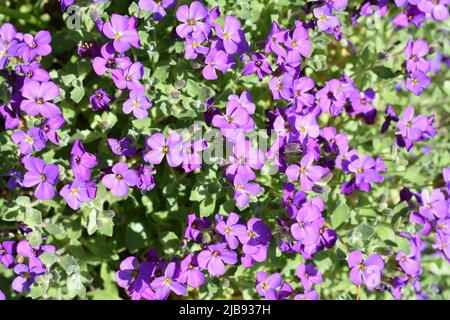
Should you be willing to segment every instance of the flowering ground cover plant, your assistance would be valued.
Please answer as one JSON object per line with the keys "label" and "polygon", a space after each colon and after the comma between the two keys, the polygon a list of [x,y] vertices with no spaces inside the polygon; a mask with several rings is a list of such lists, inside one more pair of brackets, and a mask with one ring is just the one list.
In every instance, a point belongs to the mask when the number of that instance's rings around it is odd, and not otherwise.
{"label": "flowering ground cover plant", "polygon": [[79,0],[23,1],[7,0],[0,12],[0,299],[257,299],[282,300],[353,299],[450,299],[450,99],[449,0],[302,1],[272,0],[207,1],[161,0]]}

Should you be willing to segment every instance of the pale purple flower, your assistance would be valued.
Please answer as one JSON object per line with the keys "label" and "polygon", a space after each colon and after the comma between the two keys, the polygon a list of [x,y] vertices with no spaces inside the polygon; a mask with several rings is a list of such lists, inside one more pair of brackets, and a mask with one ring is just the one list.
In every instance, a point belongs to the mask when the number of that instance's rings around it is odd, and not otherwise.
{"label": "pale purple flower", "polygon": [[12,134],[11,138],[14,143],[19,146],[19,151],[20,149],[21,154],[26,155],[30,154],[34,151],[39,151],[45,148],[46,144],[46,140],[41,129],[39,128],[32,128],[26,132],[20,130],[16,131]]}
{"label": "pale purple flower", "polygon": [[163,276],[157,278],[151,282],[151,286],[155,291],[155,298],[158,300],[165,300],[169,295],[171,291],[180,296],[184,296],[187,290],[183,283],[178,282],[179,272],[179,268],[174,261],[167,265]]}
{"label": "pale purple flower", "polygon": [[59,167],[53,164],[49,164],[45,163],[43,159],[32,157],[28,157],[21,159],[24,166],[28,171],[24,174],[23,186],[27,188],[37,186],[34,192],[35,197],[42,200],[49,200],[53,198],[56,194],[55,189],[55,185],[59,178]]}
{"label": "pale purple flower", "polygon": [[209,274],[213,276],[221,276],[226,273],[226,268],[224,263],[231,265],[237,264],[238,257],[237,253],[231,250],[226,248],[228,244],[224,243],[219,243],[217,244],[209,245],[206,249],[200,252],[198,256],[198,262],[199,266],[203,269],[208,270]]}
{"label": "pale purple flower", "polygon": [[299,277],[301,281],[301,283],[305,291],[307,291],[307,292],[311,290],[313,285],[317,285],[321,283],[322,283],[322,276],[319,270],[318,271],[314,265],[315,264],[310,263],[306,264],[299,264],[297,268],[296,269],[296,273],[297,277]]}
{"label": "pale purple flower", "polygon": [[110,189],[112,194],[118,197],[122,197],[127,195],[129,191],[129,187],[133,187],[136,186],[139,180],[139,177],[136,171],[132,169],[129,169],[127,164],[123,162],[119,162],[112,167],[111,172],[113,173],[105,175],[102,179],[102,183],[106,188]]}
{"label": "pale purple flower", "polygon": [[256,288],[259,295],[269,300],[270,298],[278,296],[277,290],[283,283],[282,277],[279,273],[275,273],[269,276],[266,272],[260,271],[256,274],[257,283]]}
{"label": "pale purple flower", "polygon": [[119,140],[113,138],[109,138],[107,141],[110,148],[113,153],[120,156],[124,156],[129,157],[134,155],[137,153],[137,149],[131,146],[133,142],[129,137],[125,137]]}
{"label": "pale purple flower", "polygon": [[239,136],[236,140],[233,146],[233,156],[229,156],[230,166],[227,167],[226,173],[227,177],[231,180],[237,175],[245,176],[248,180],[252,180],[256,178],[256,176],[252,169],[257,170],[261,169],[264,164],[264,154],[260,149],[252,147],[250,141],[243,136]]}
{"label": "pale purple flower", "polygon": [[311,291],[307,292],[306,292],[302,294],[297,294],[294,298],[294,300],[318,300],[319,296],[318,297],[318,292],[314,290]]}
{"label": "pale purple flower", "polygon": [[65,119],[60,115],[56,115],[52,117],[47,119],[46,119],[44,123],[42,124],[41,129],[43,135],[46,140],[50,140],[53,143],[57,145],[59,144],[59,139],[58,130],[62,128],[65,123]]}
{"label": "pale purple flower", "polygon": [[403,270],[408,276],[414,277],[418,275],[420,270],[420,265],[415,256],[412,252],[408,255],[401,251],[396,255],[396,259]]}
{"label": "pale purple flower", "polygon": [[177,167],[182,164],[183,158],[183,138],[179,135],[175,133],[170,134],[166,140],[162,133],[157,133],[150,136],[146,141],[146,145],[151,149],[144,155],[144,160],[152,164],[160,164],[165,156],[170,167]]}
{"label": "pale purple flower", "polygon": [[124,69],[119,69],[112,71],[112,77],[115,84],[117,88],[122,89],[136,90],[143,91],[144,87],[140,81],[143,77],[144,73],[144,65],[140,62],[136,62]]}
{"label": "pale purple flower", "polygon": [[318,137],[320,133],[320,129],[318,124],[317,123],[316,118],[314,114],[311,113],[304,116],[297,116],[295,122],[295,127],[299,133],[299,137],[300,141],[302,141],[306,138],[308,137],[313,138],[317,138]]}
{"label": "pale purple flower", "polygon": [[421,192],[421,198],[422,206],[420,206],[419,211],[421,215],[431,221],[438,219],[444,219],[448,214],[448,205],[447,200],[442,192],[438,189],[433,190],[431,193],[426,189]]}
{"label": "pale purple flower", "polygon": [[181,270],[180,274],[179,281],[186,284],[195,289],[201,287],[205,282],[205,277],[203,273],[200,269],[198,265],[197,259],[198,255],[196,254],[189,254],[181,261],[180,266]]}
{"label": "pale purple flower", "polygon": [[200,169],[202,164],[202,160],[201,153],[207,149],[208,145],[206,140],[203,139],[192,142],[188,142],[183,145],[183,157],[182,168],[187,172],[191,172]]}
{"label": "pale purple flower", "polygon": [[46,252],[51,253],[55,253],[56,248],[52,245],[47,245],[31,246],[29,242],[25,240],[21,240],[17,245],[17,254],[21,256],[29,259],[28,263],[31,269],[35,266],[43,267],[43,264],[39,258],[39,256]]}
{"label": "pale purple flower", "polygon": [[86,152],[84,147],[79,140],[75,140],[71,151],[70,158],[70,162],[75,178],[86,181],[90,179],[91,173],[91,169],[97,165],[97,160],[96,156],[90,153]]}
{"label": "pale purple flower", "polygon": [[260,185],[256,183],[250,183],[247,177],[241,175],[237,175],[234,179],[234,200],[236,201],[236,205],[241,209],[248,205],[249,201],[249,195],[256,196],[260,194],[262,190]]}
{"label": "pale purple flower", "polygon": [[111,18],[109,22],[104,23],[102,30],[103,34],[109,39],[113,40],[113,45],[115,50],[120,53],[123,53],[129,50],[132,46],[136,48],[140,48],[140,42],[138,33],[136,29],[136,25],[135,19],[124,16],[117,14],[112,14]]}
{"label": "pale purple flower", "polygon": [[70,208],[74,210],[78,210],[82,203],[87,203],[96,198],[97,191],[96,180],[88,182],[81,180],[75,180],[71,183],[66,185],[60,190],[60,194],[65,200]]}
{"label": "pale purple flower", "polygon": [[145,96],[145,92],[143,90],[135,89],[136,90],[131,90],[129,94],[130,98],[124,104],[122,109],[125,114],[129,114],[132,112],[134,116],[138,119],[144,119],[148,117],[148,109],[152,106],[152,102]]}
{"label": "pale purple flower", "polygon": [[418,9],[425,13],[431,14],[431,15],[435,20],[440,21],[445,21],[448,17],[449,13],[448,8],[449,3],[450,5],[450,0],[421,0],[418,4]]}
{"label": "pale purple flower", "polygon": [[167,13],[166,14],[166,9],[172,9],[176,6],[177,2],[177,0],[139,0],[139,8],[142,10],[147,11],[151,11],[153,12],[153,16],[155,21],[158,21],[165,17]]}
{"label": "pale purple flower", "polygon": [[107,71],[112,72],[116,70],[120,70],[125,69],[131,66],[132,62],[130,58],[121,56],[116,57],[116,52],[112,43],[107,44],[103,45],[100,51],[101,55],[94,58],[93,63],[93,68],[96,74],[101,76]]}
{"label": "pale purple flower", "polygon": [[230,16],[226,16],[224,21],[224,25],[223,29],[217,25],[215,29],[217,34],[218,38],[222,39],[224,48],[226,53],[231,54],[238,53],[239,51],[243,51],[241,47],[246,43],[244,35],[242,31],[240,30],[241,26],[241,22],[236,17]]}
{"label": "pale purple flower", "polygon": [[305,191],[309,191],[313,188],[315,183],[320,182],[324,173],[324,168],[320,166],[313,166],[314,159],[314,155],[311,153],[309,153],[304,156],[300,162],[300,165],[290,165],[286,170],[286,174],[289,179],[293,181],[300,179],[301,188]]}
{"label": "pale purple flower", "polygon": [[314,16],[317,20],[317,25],[319,29],[327,33],[331,33],[333,32],[335,28],[340,26],[340,22],[338,18],[331,15],[332,13],[330,8],[326,5],[324,5],[324,6],[313,9],[313,12]]}
{"label": "pale purple flower", "polygon": [[248,76],[252,74],[257,73],[257,75],[260,81],[262,81],[264,76],[273,72],[270,64],[267,60],[267,58],[264,54],[260,53],[253,53],[251,57],[252,57],[252,59],[248,61],[246,61],[246,65],[242,71],[242,75],[244,76]]}
{"label": "pale purple flower", "polygon": [[61,114],[60,110],[54,103],[50,102],[60,96],[60,90],[58,86],[52,82],[46,82],[40,83],[34,80],[30,80],[23,85],[22,94],[24,98],[20,105],[21,110],[32,116],[36,116],[40,114],[45,118],[49,118],[56,115]]}
{"label": "pale purple flower", "polygon": [[356,285],[360,285],[364,282],[370,291],[380,285],[382,277],[382,272],[384,268],[384,262],[381,256],[377,254],[374,254],[370,256],[364,261],[360,251],[352,251],[347,258],[348,264],[351,270],[350,273],[350,280]]}
{"label": "pale purple flower", "polygon": [[45,30],[39,31],[34,37],[30,34],[23,34],[23,41],[19,47],[17,53],[26,62],[30,62],[37,56],[45,56],[49,55],[52,51],[52,47],[51,47],[50,43],[52,39],[50,32]]}
{"label": "pale purple flower", "polygon": [[212,48],[206,56],[205,61],[206,66],[203,68],[202,73],[203,77],[208,80],[216,80],[217,76],[216,69],[224,73],[229,69],[233,63],[229,55],[225,51],[219,50]]}
{"label": "pale purple flower", "polygon": [[420,39],[415,41],[409,40],[404,50],[404,53],[407,59],[406,64],[407,71],[411,73],[418,71],[420,71],[426,74],[430,69],[430,62],[423,58],[429,53],[429,46],[424,40]]}
{"label": "pale purple flower", "polygon": [[414,71],[416,72],[411,73],[407,79],[406,80],[406,88],[416,95],[417,96],[421,95],[424,89],[428,88],[430,86],[431,82],[430,78],[424,73],[420,71]]}
{"label": "pale purple flower", "polygon": [[315,87],[315,83],[311,78],[307,77],[303,77],[296,79],[293,83],[293,96],[296,106],[296,112],[300,112],[303,107],[310,107],[314,104],[315,100],[314,94],[310,91]]}
{"label": "pale purple flower", "polygon": [[210,25],[202,21],[208,16],[208,10],[202,3],[198,1],[194,1],[189,5],[183,5],[179,7],[176,13],[177,20],[183,23],[176,27],[176,31],[178,35],[182,38],[186,38],[189,34],[198,30],[204,33],[205,36],[208,36],[210,32]]}
{"label": "pale purple flower", "polygon": [[222,220],[216,224],[216,231],[220,234],[224,236],[230,249],[235,249],[239,246],[239,242],[238,237],[244,237],[247,232],[247,228],[244,224],[240,223],[240,218],[235,212],[231,212],[228,217],[226,221]]}
{"label": "pale purple flower", "polygon": [[144,164],[141,164],[138,169],[139,180],[137,184],[137,187],[142,191],[140,192],[145,193],[151,190],[155,187],[155,183],[153,175],[155,171],[155,169]]}
{"label": "pale purple flower", "polygon": [[320,231],[322,227],[324,222],[324,218],[322,216],[320,208],[311,202],[307,202],[298,210],[296,218],[297,222],[291,226],[291,232],[293,237],[297,240],[301,241],[304,245],[308,246],[316,244],[320,239]]}
{"label": "pale purple flower", "polygon": [[197,30],[190,35],[186,37],[185,56],[186,59],[193,60],[197,59],[198,55],[202,55],[206,56],[208,54],[209,50],[208,46],[202,45],[207,39],[203,32],[201,30]]}

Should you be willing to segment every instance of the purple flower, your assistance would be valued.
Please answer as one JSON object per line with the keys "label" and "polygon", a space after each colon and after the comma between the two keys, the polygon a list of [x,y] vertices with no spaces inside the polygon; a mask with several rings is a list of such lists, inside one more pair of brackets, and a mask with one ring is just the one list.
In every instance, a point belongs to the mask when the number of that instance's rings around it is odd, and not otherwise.
{"label": "purple flower", "polygon": [[220,276],[226,273],[226,268],[224,263],[228,264],[233,265],[237,263],[238,257],[237,253],[229,249],[226,249],[227,245],[226,243],[219,243],[217,244],[209,245],[206,250],[201,251],[198,256],[198,263],[201,268],[206,270],[207,269],[210,275],[215,276]]}
{"label": "purple flower", "polygon": [[62,128],[65,123],[65,119],[60,115],[57,115],[45,120],[41,127],[41,131],[45,139],[48,140],[57,145],[59,144],[59,141],[58,130]]}
{"label": "purple flower", "polygon": [[211,224],[210,220],[206,217],[203,217],[197,218],[195,213],[192,213],[187,216],[188,225],[185,231],[184,237],[187,239],[191,239],[197,243],[201,242],[202,238],[202,234],[200,230],[201,229],[205,229],[209,228]]}
{"label": "purple flower", "polygon": [[277,77],[273,77],[269,82],[269,87],[272,92],[273,98],[274,100],[278,100],[283,99],[287,101],[292,97],[293,77],[289,74],[287,73],[282,76],[281,80]]}
{"label": "purple flower", "polygon": [[320,129],[318,124],[317,123],[315,115],[310,113],[304,116],[297,116],[295,122],[295,127],[297,130],[299,134],[299,138],[302,142],[306,137],[316,138],[318,137],[320,133]]}
{"label": "purple flower", "polygon": [[55,247],[52,245],[41,245],[33,247],[30,245],[28,241],[24,240],[21,240],[17,245],[17,253],[21,256],[29,259],[29,265],[31,269],[35,266],[43,267],[43,263],[40,261],[39,256],[45,252],[51,253],[55,253]]}
{"label": "purple flower", "polygon": [[61,189],[60,194],[66,201],[69,207],[74,210],[78,210],[81,204],[89,202],[96,198],[97,191],[96,180],[88,182],[81,180],[75,180],[71,183],[66,185]]}
{"label": "purple flower", "polygon": [[108,111],[110,110],[109,104],[112,100],[108,95],[103,89],[99,89],[94,92],[93,95],[90,96],[89,100],[93,108],[93,111],[103,110]]}
{"label": "purple flower", "polygon": [[26,62],[30,62],[37,56],[45,56],[49,55],[52,51],[52,47],[51,47],[50,43],[52,39],[50,32],[45,30],[41,30],[34,37],[29,34],[24,34],[22,43],[19,47],[17,53]]}
{"label": "purple flower", "polygon": [[354,251],[349,254],[347,259],[350,270],[350,280],[356,285],[360,285],[364,282],[370,291],[378,286],[381,282],[382,276],[382,272],[384,268],[384,262],[380,255],[376,254],[371,255],[365,260],[363,260],[362,255],[360,251]]}
{"label": "purple flower", "polygon": [[233,137],[237,136],[240,131],[241,133],[244,127],[249,123],[250,117],[248,111],[241,105],[235,100],[231,100],[227,104],[225,113],[219,114],[214,115],[212,121],[212,125],[220,129],[222,134],[226,137]]}
{"label": "purple flower", "polygon": [[302,77],[295,80],[293,84],[293,94],[296,107],[296,112],[300,112],[303,107],[310,107],[315,103],[315,98],[311,91],[315,86],[314,82],[311,78],[307,77]]}
{"label": "purple flower", "polygon": [[207,149],[208,145],[206,140],[203,139],[192,142],[188,142],[183,145],[183,159],[182,168],[187,172],[191,172],[201,168],[202,163],[202,159],[200,154]]}
{"label": "purple flower", "polygon": [[160,20],[166,16],[166,10],[164,9],[170,9],[174,8],[177,2],[176,0],[139,0],[139,8],[142,10],[147,11],[151,11],[153,12],[153,16],[155,21],[159,21]]}
{"label": "purple flower", "polygon": [[137,153],[137,149],[131,146],[133,142],[130,138],[126,137],[123,138],[119,140],[113,138],[109,138],[107,141],[110,148],[113,153],[120,156],[124,156],[129,157],[134,155]]}
{"label": "purple flower", "polygon": [[[260,219],[256,218],[251,218],[247,223],[247,230],[246,234],[240,236],[239,240],[243,245],[243,249],[244,255],[242,259],[244,267],[251,267],[253,265],[253,261],[262,262],[266,260],[267,256],[267,251],[272,235],[270,228]],[[249,260],[249,265],[245,266],[244,260]]]}
{"label": "purple flower", "polygon": [[28,132],[20,131],[22,130],[16,131],[12,134],[11,138],[14,143],[19,146],[20,152],[24,155],[28,155],[34,151],[32,150],[39,151],[45,148],[46,144],[46,140],[41,129],[39,128],[31,128]]}
{"label": "purple flower", "polygon": [[6,297],[4,293],[0,290],[0,301],[2,301],[6,300]]}
{"label": "purple flower", "polygon": [[116,272],[115,277],[117,283],[119,287],[127,289],[127,293],[134,298],[136,296],[140,299],[139,293],[143,293],[148,287],[147,282],[153,270],[153,269],[150,263],[143,263],[139,264],[137,259],[133,255],[123,260],[120,264],[120,270]]}
{"label": "purple flower", "polygon": [[198,288],[205,283],[205,277],[203,273],[200,269],[198,265],[197,259],[198,255],[196,254],[188,254],[180,263],[181,270],[180,274],[179,281],[188,285],[193,288]]}
{"label": "purple flower", "polygon": [[142,193],[145,193],[151,190],[155,187],[155,182],[153,176],[154,171],[155,173],[155,169],[144,164],[141,164],[138,170],[139,180],[137,184],[138,188],[140,189]]}
{"label": "purple flower", "polygon": [[197,30],[190,35],[186,37],[185,56],[186,59],[193,60],[197,59],[198,55],[200,54],[205,56],[209,53],[209,48],[201,44],[207,40],[207,39],[203,32],[199,30]]}
{"label": "purple flower", "polygon": [[112,167],[111,172],[113,173],[105,175],[102,179],[102,183],[106,188],[110,189],[112,194],[118,197],[122,197],[127,195],[129,191],[129,187],[132,187],[136,186],[139,180],[139,176],[135,170],[129,169],[127,164],[123,162],[119,162]]}
{"label": "purple flower", "polygon": [[421,95],[424,89],[429,87],[431,82],[430,78],[428,78],[426,74],[420,71],[416,71],[412,73],[411,73],[409,77],[406,80],[406,88],[416,95],[417,96]]}
{"label": "purple flower", "polygon": [[340,22],[339,19],[331,15],[332,13],[330,8],[326,5],[324,5],[324,6],[316,8],[313,11],[314,17],[316,17],[317,21],[317,26],[318,26],[320,30],[324,31],[326,33],[333,33],[333,32],[335,28],[340,26]]}
{"label": "purple flower", "polygon": [[249,195],[258,196],[261,192],[261,188],[259,184],[255,183],[249,183],[249,179],[245,176],[237,175],[234,179],[234,199],[238,208],[242,209],[248,205],[249,201]]}
{"label": "purple flower", "polygon": [[27,265],[23,264],[19,264],[14,267],[14,272],[18,275],[13,281],[11,287],[16,291],[20,293],[24,291],[30,291],[30,287],[34,284],[36,277],[45,274],[45,269],[41,266],[28,267]]}
{"label": "purple flower", "polygon": [[252,55],[252,59],[248,61],[246,61],[246,64],[242,72],[243,77],[244,76],[248,76],[252,74],[257,73],[257,75],[260,81],[262,81],[264,76],[273,72],[270,64],[267,60],[267,58],[264,54],[258,53],[253,53]]}
{"label": "purple flower", "polygon": [[294,300],[318,300],[318,292],[314,290],[311,291],[307,292],[306,292],[302,294],[297,294],[294,298]]}
{"label": "purple flower", "polygon": [[322,216],[320,208],[311,202],[306,202],[299,210],[296,217],[297,223],[294,223],[291,227],[291,232],[293,237],[297,240],[301,241],[304,245],[308,246],[316,244],[320,239],[320,231],[322,227],[324,222],[324,218]]}
{"label": "purple flower", "polygon": [[129,50],[131,46],[138,48],[140,47],[140,42],[137,30],[135,28],[135,19],[124,16],[117,14],[112,14],[110,21],[105,23],[103,26],[102,31],[105,36],[113,41],[113,45],[115,50],[120,53],[123,53]]}
{"label": "purple flower", "polygon": [[411,253],[408,255],[401,251],[396,255],[396,259],[398,262],[403,271],[409,276],[414,277],[418,275],[420,270],[420,265],[415,256],[414,253]]}
{"label": "purple flower", "polygon": [[239,246],[239,242],[238,237],[246,237],[247,230],[246,226],[239,221],[239,217],[235,212],[231,212],[228,217],[226,221],[220,221],[216,226],[216,231],[220,234],[224,236],[230,249],[234,250]]}
{"label": "purple flower", "polygon": [[24,75],[24,83],[28,82],[30,80],[34,80],[40,82],[46,82],[50,81],[50,76],[47,70],[41,68],[41,65],[37,62],[33,62],[28,65],[21,65],[16,68],[18,70]]}
{"label": "purple flower", "polygon": [[322,276],[321,274],[312,263],[307,263],[309,264],[299,264],[296,270],[296,274],[300,279],[303,287],[306,292],[307,290],[307,292],[311,290],[313,285],[317,285],[321,283],[322,283]]}
{"label": "purple flower", "polygon": [[160,164],[165,156],[170,167],[178,167],[182,163],[183,159],[183,155],[182,151],[183,145],[183,138],[179,135],[175,133],[170,134],[166,140],[162,133],[157,133],[150,136],[146,141],[146,145],[151,149],[144,155],[144,160],[152,164]]}
{"label": "purple flower", "polygon": [[448,204],[446,199],[443,193],[438,189],[433,190],[431,194],[426,188],[421,194],[421,198],[422,206],[420,206],[419,211],[421,215],[431,221],[438,219],[446,218],[448,214]]}
{"label": "purple flower", "polygon": [[131,66],[132,62],[131,62],[130,58],[121,56],[116,57],[116,52],[112,43],[108,43],[103,46],[100,51],[101,56],[95,57],[93,61],[93,68],[96,73],[101,76],[107,71],[112,72],[116,70],[120,70],[125,69]]}
{"label": "purple flower", "polygon": [[50,118],[61,113],[60,109],[54,104],[50,102],[60,96],[60,90],[58,86],[52,82],[48,82],[40,83],[34,80],[30,80],[23,85],[22,94],[24,98],[20,105],[21,110],[32,116],[36,116],[40,114],[45,118]]}
{"label": "purple flower", "polygon": [[0,245],[0,261],[5,267],[9,269],[13,267],[15,262],[14,255],[16,251],[16,246],[17,246],[16,242],[12,241],[3,241]]}
{"label": "purple flower", "polygon": [[346,101],[346,92],[344,83],[336,79],[331,79],[333,80],[328,81],[324,88],[323,88],[316,93],[316,98],[319,102],[318,101],[318,105],[322,110],[324,112],[329,112],[333,117],[336,116],[342,112]]}
{"label": "purple flower", "polygon": [[203,77],[208,80],[216,80],[217,76],[216,69],[224,73],[231,67],[232,63],[230,56],[226,52],[212,48],[206,56],[205,61],[206,66],[203,68],[202,73]]}
{"label": "purple flower", "polygon": [[17,41],[16,39],[17,33],[15,26],[10,23],[5,23],[0,26],[0,45],[2,45],[5,47],[7,47],[15,45]]}
{"label": "purple flower", "polygon": [[49,164],[45,163],[42,159],[33,157],[28,157],[21,159],[24,166],[28,171],[24,174],[23,186],[27,188],[37,186],[34,192],[35,197],[42,200],[49,200],[53,198],[56,194],[54,185],[55,185],[59,178],[59,167],[53,164]]}
{"label": "purple flower", "polygon": [[5,103],[4,105],[0,105],[0,113],[4,119],[4,127],[6,130],[13,129],[17,128],[19,126],[20,122],[19,112],[18,108],[13,107],[11,110]]}
{"label": "purple flower", "polygon": [[122,89],[136,90],[143,91],[144,87],[140,82],[144,74],[144,68],[142,62],[136,62],[124,69],[117,69],[112,72],[113,80],[117,88]]}
{"label": "purple flower", "polygon": [[85,151],[84,147],[79,140],[75,140],[71,151],[70,158],[70,162],[75,178],[86,181],[90,179],[91,173],[90,169],[94,168],[97,164],[96,156],[92,154]]}
{"label": "purple flower", "polygon": [[227,177],[231,180],[237,175],[240,175],[250,180],[257,178],[252,169],[258,170],[262,168],[264,164],[264,155],[262,151],[256,148],[252,148],[249,140],[243,136],[239,136],[236,140],[233,146],[233,156],[229,156],[230,166],[227,168],[226,173]]}
{"label": "purple flower", "polygon": [[312,153],[309,153],[304,156],[300,162],[300,166],[298,165],[290,165],[286,170],[286,174],[289,179],[294,181],[300,178],[300,182],[301,186],[304,191],[310,191],[313,187],[316,182],[320,182],[324,173],[324,169],[320,166],[313,166],[314,156]]}
{"label": "purple flower", "polygon": [[179,7],[176,13],[177,20],[183,23],[176,27],[176,31],[178,35],[182,38],[186,38],[190,33],[200,30],[206,37],[210,32],[210,25],[206,23],[201,21],[205,19],[208,15],[208,10],[202,3],[198,1],[194,1],[189,5],[183,5]]}
{"label": "purple flower", "polygon": [[375,160],[369,156],[365,155],[360,157],[353,160],[348,166],[349,171],[355,173],[355,182],[359,189],[366,192],[370,190],[372,182],[377,182],[379,183],[383,181],[383,176],[379,174],[377,169]]}
{"label": "purple flower", "polygon": [[444,182],[446,183],[447,193],[450,194],[450,168],[444,168],[442,173]]}
{"label": "purple flower", "polygon": [[312,52],[312,45],[309,39],[308,30],[302,26],[296,24],[296,28],[295,28],[291,37],[289,37],[286,43],[286,46],[295,52],[300,56],[300,55],[306,58],[310,57]]}
{"label": "purple flower", "polygon": [[278,294],[277,290],[283,283],[282,277],[279,273],[275,273],[269,276],[266,272],[260,271],[256,274],[257,283],[256,287],[258,294],[268,300],[274,297],[277,298]]}
{"label": "purple flower", "polygon": [[217,34],[218,38],[222,39],[224,48],[227,54],[232,54],[244,51],[246,49],[241,47],[246,43],[244,35],[242,31],[240,30],[241,26],[241,22],[236,18],[232,16],[226,16],[224,22],[224,26],[223,30],[218,24],[215,29]]}
{"label": "purple flower", "polygon": [[417,71],[422,71],[420,72],[427,73],[430,69],[430,62],[422,58],[429,53],[429,46],[424,40],[420,39],[415,41],[409,40],[404,50],[404,53],[407,59],[406,66],[408,72],[413,73]]}
{"label": "purple flower", "polygon": [[129,114],[132,112],[134,116],[138,119],[143,119],[147,118],[148,114],[148,109],[152,106],[152,102],[145,96],[145,92],[142,90],[135,90],[130,90],[129,96],[130,94],[130,99],[125,102],[122,109],[125,114]]}
{"label": "purple flower", "polygon": [[402,118],[398,121],[397,126],[403,138],[407,140],[413,141],[417,141],[421,140],[423,133],[427,130],[428,124],[428,119],[424,115],[420,115],[413,117],[415,112],[413,107],[408,107],[404,110]]}
{"label": "purple flower", "polygon": [[425,13],[431,14],[434,19],[438,21],[442,21],[446,20],[449,14],[448,8],[447,7],[450,2],[450,1],[446,0],[421,0],[418,4],[418,9]]}
{"label": "purple flower", "polygon": [[159,277],[152,281],[151,286],[155,291],[155,298],[158,300],[165,300],[169,295],[171,291],[180,296],[185,295],[186,291],[186,287],[177,280],[179,276],[179,269],[175,262],[170,262],[167,266],[164,273],[164,276]]}

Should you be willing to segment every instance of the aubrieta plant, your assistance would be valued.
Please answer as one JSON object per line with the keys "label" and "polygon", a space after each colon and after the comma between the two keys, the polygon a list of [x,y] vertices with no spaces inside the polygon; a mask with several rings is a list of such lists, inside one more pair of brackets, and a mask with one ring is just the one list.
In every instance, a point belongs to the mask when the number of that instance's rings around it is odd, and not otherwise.
{"label": "aubrieta plant", "polygon": [[279,300],[357,299],[450,299],[450,100],[449,0],[301,1],[273,0],[178,0],[65,0],[44,2],[8,0],[9,9],[0,8],[0,299],[122,299],[145,300],[185,299],[256,299]]}

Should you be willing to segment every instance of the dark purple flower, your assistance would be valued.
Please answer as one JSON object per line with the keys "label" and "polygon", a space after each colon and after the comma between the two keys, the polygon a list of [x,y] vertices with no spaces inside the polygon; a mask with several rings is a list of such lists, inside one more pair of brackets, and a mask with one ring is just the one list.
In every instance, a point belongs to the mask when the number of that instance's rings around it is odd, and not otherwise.
{"label": "dark purple flower", "polygon": [[59,141],[58,130],[62,128],[65,123],[65,119],[60,115],[57,115],[45,120],[41,127],[41,131],[44,137],[45,138],[49,140],[53,143],[57,145],[59,144]]}
{"label": "dark purple flower", "polygon": [[106,92],[102,89],[98,89],[91,95],[89,99],[94,111],[102,110],[109,111],[110,109],[109,104],[112,100],[111,99]]}
{"label": "dark purple flower", "polygon": [[185,231],[184,237],[187,239],[190,239],[198,243],[201,242],[202,238],[202,234],[200,230],[209,228],[211,226],[211,222],[210,221],[207,217],[203,217],[197,218],[195,213],[192,213],[187,216],[188,225]]}
{"label": "dark purple flower", "polygon": [[0,245],[0,261],[5,267],[9,269],[13,267],[15,262],[14,255],[16,252],[17,243],[13,241],[3,241]]}
{"label": "dark purple flower", "polygon": [[110,148],[113,153],[120,156],[124,156],[129,157],[134,155],[137,153],[137,149],[131,146],[133,142],[130,138],[126,137],[123,138],[119,140],[113,138],[109,138],[107,141]]}
{"label": "dark purple flower", "polygon": [[267,58],[264,54],[258,53],[253,53],[251,57],[253,58],[247,62],[242,72],[243,77],[244,76],[248,76],[252,74],[256,73],[260,81],[262,81],[264,76],[273,72],[270,64],[267,60]]}
{"label": "dark purple flower", "polygon": [[16,291],[20,293],[26,291],[30,291],[30,287],[34,284],[36,277],[45,274],[45,269],[41,266],[28,267],[27,265],[23,264],[19,264],[14,267],[14,272],[18,275],[13,281],[11,287]]}
{"label": "dark purple flower", "polygon": [[51,253],[55,253],[56,248],[52,245],[40,245],[35,247],[31,246],[29,242],[25,240],[21,240],[17,245],[17,254],[21,256],[29,259],[28,263],[31,269],[36,266],[42,267],[44,266],[39,257],[41,255],[45,252]]}
{"label": "dark purple flower", "polygon": [[93,63],[93,68],[96,73],[101,76],[107,71],[112,72],[116,70],[120,70],[125,69],[131,66],[132,63],[129,57],[120,56],[116,57],[116,52],[111,42],[102,46],[100,53],[101,55],[94,58]]}
{"label": "dark purple flower", "polygon": [[155,183],[153,175],[155,171],[155,169],[144,164],[141,164],[138,169],[139,180],[137,184],[138,188],[140,189],[142,193],[145,193],[151,190],[155,187]]}

